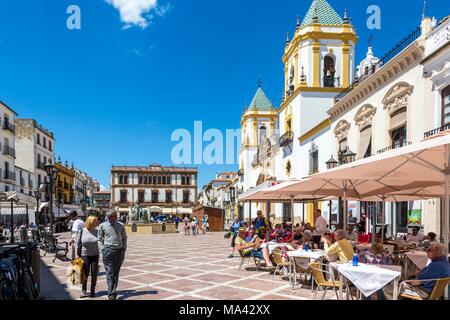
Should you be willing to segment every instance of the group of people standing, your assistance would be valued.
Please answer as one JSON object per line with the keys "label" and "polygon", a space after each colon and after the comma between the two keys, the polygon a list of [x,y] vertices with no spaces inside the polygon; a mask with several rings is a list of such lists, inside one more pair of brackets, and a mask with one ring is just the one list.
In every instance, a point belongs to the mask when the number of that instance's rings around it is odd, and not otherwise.
{"label": "group of people standing", "polygon": [[[192,235],[197,235],[198,233],[199,226],[198,225],[199,221],[198,221],[197,217],[190,218],[186,216],[183,220],[184,224],[184,227],[185,235],[191,234],[191,230],[192,231]],[[207,214],[206,214],[202,216],[201,221],[201,229],[204,235],[208,231],[210,231],[209,226],[209,219]]]}
{"label": "group of people standing", "polygon": [[95,216],[89,216],[85,222],[74,211],[71,215],[73,223],[71,223],[71,233],[72,237],[71,244],[73,248],[77,247],[77,256],[83,260],[83,269],[85,276],[85,280],[82,284],[83,295],[87,296],[87,285],[89,274],[91,277],[89,297],[95,297],[97,277],[99,270],[99,258],[101,252],[103,259],[103,263],[105,267],[108,290],[108,300],[116,300],[117,296],[117,288],[120,270],[124,260],[127,247],[127,236],[124,225],[118,221],[118,213],[112,210],[107,213],[105,222],[99,224],[99,219]]}

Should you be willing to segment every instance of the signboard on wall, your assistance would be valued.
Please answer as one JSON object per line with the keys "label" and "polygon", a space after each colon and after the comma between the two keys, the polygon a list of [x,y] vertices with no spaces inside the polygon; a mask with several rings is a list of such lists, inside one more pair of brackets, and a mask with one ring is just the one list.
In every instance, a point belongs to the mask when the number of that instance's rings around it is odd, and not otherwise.
{"label": "signboard on wall", "polygon": [[416,209],[414,210],[410,210],[408,211],[407,220],[407,224],[410,225],[421,225],[422,223],[422,210],[420,209]]}

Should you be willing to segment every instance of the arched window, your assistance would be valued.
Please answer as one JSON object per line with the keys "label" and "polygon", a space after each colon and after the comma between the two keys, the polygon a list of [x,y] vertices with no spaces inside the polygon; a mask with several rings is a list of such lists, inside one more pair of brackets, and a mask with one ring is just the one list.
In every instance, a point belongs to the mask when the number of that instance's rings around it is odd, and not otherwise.
{"label": "arched window", "polygon": [[182,176],[181,179],[181,185],[185,185],[186,183],[185,176]]}
{"label": "arched window", "polygon": [[156,176],[153,176],[152,179],[154,185],[158,184],[157,183]]}
{"label": "arched window", "polygon": [[162,179],[162,184],[165,185],[166,185],[166,176],[163,176]]}
{"label": "arched window", "polygon": [[123,176],[121,175],[119,175],[119,184],[123,184]]}
{"label": "arched window", "polygon": [[124,180],[123,178],[124,182],[122,183],[127,184],[128,184],[128,175],[124,175]]}
{"label": "arched window", "polygon": [[324,76],[324,81],[323,86],[326,87],[335,87],[335,72],[336,74],[335,67],[335,62],[332,56],[327,54],[324,58],[324,70],[323,68]]}
{"label": "arched window", "polygon": [[143,183],[143,178],[140,174],[138,178],[138,183],[141,184]]}
{"label": "arched window", "polygon": [[144,176],[143,179],[143,184],[148,184],[148,176]]}
{"label": "arched window", "polygon": [[161,185],[162,181],[161,176],[158,176],[157,180],[157,184],[160,185]]}
{"label": "arched window", "polygon": [[190,176],[187,176],[186,179],[186,185],[190,185]]}

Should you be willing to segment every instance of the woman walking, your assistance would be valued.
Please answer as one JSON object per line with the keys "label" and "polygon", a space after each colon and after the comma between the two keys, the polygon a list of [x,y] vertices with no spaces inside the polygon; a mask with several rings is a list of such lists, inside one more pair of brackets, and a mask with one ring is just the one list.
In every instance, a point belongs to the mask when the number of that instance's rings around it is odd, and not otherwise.
{"label": "woman walking", "polygon": [[185,235],[190,234],[190,221],[188,217],[185,217],[184,220],[184,227]]}
{"label": "woman walking", "polygon": [[98,270],[99,257],[98,236],[98,232],[97,228],[99,224],[98,218],[94,216],[89,216],[86,221],[85,226],[82,230],[78,240],[78,256],[82,258],[84,262],[83,266],[83,270],[85,275],[85,281],[82,285],[82,290],[84,295],[87,295],[87,281],[90,273],[91,274],[91,278],[90,297],[95,297],[95,289],[97,280]]}

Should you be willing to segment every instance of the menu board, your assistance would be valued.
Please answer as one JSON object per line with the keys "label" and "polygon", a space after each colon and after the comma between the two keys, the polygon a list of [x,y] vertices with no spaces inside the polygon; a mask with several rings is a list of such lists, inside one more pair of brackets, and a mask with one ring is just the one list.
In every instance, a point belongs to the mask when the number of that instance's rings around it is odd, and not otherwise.
{"label": "menu board", "polygon": [[408,211],[407,220],[407,224],[410,225],[421,225],[422,223],[422,211],[421,209],[418,209],[414,210],[410,210]]}

